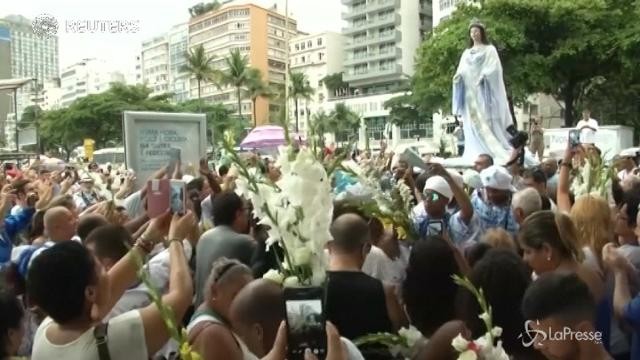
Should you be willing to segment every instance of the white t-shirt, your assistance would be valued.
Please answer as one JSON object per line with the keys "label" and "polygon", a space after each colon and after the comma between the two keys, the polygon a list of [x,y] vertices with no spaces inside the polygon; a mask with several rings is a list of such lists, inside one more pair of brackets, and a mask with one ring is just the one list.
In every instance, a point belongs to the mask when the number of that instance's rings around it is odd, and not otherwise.
{"label": "white t-shirt", "polygon": [[406,269],[408,265],[410,250],[400,244],[400,256],[393,260],[387,256],[383,250],[376,246],[372,246],[370,251],[366,258],[362,268],[363,272],[383,282],[396,286],[401,285],[406,276]]}
{"label": "white t-shirt", "polygon": [[[149,358],[147,351],[142,320],[138,311],[130,311],[109,321],[108,334],[108,347],[111,360],[145,360]],[[32,356],[32,360],[99,360],[96,342],[93,327],[86,331],[75,340],[63,345],[55,345],[49,342],[46,336],[46,331],[53,322],[52,318],[47,318],[41,324],[35,334]]]}

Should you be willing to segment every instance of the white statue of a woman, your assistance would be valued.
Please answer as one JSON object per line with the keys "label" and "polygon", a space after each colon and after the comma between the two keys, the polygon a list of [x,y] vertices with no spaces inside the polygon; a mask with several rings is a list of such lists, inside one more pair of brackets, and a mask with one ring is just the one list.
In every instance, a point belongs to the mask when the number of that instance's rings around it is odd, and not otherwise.
{"label": "white statue of a woman", "polygon": [[[493,157],[496,164],[504,164],[511,158],[512,148],[509,142],[511,136],[506,129],[513,124],[504,83],[502,67],[496,48],[487,41],[484,24],[474,20],[469,27],[470,42],[468,47],[463,53],[453,80],[452,114],[463,117],[465,144],[464,153],[462,157],[465,162],[471,163],[479,154],[487,154]],[[533,157],[528,153],[526,157],[527,163],[535,163]]]}

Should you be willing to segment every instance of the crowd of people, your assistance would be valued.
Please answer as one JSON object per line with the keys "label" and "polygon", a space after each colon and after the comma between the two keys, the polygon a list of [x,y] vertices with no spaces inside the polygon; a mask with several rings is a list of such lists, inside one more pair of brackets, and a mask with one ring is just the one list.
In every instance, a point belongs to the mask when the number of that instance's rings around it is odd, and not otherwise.
{"label": "crowd of people", "polygon": [[[364,152],[356,161],[377,168],[386,175],[380,181],[395,183],[401,180],[411,188],[415,206],[410,214],[418,239],[400,239],[397,232],[345,200],[335,201],[330,240],[327,247],[324,311],[329,359],[393,359],[383,345],[353,345],[359,338],[373,333],[394,332],[411,325],[423,335],[415,350],[414,359],[455,359],[458,355],[451,343],[459,333],[470,341],[486,333],[479,305],[473,295],[455,284],[452,275],[465,276],[482,291],[493,312],[493,324],[503,329],[500,338],[507,353],[514,359],[640,359],[640,298],[638,293],[640,177],[636,173],[635,154],[621,154],[616,163],[620,171],[605,196],[572,194],[570,184],[574,172],[597,147],[568,148],[561,162],[548,158],[536,167],[523,169],[516,160],[506,168],[484,153],[478,156],[473,169],[462,173],[432,162],[414,169],[404,157],[384,150],[373,156]],[[68,168],[51,171],[37,162],[29,168],[0,178],[0,206],[4,212],[0,235],[0,359],[179,359],[179,344],[169,336],[177,330],[168,326],[149,286],[153,284],[179,325],[184,325],[189,345],[204,359],[286,359],[287,336],[282,285],[261,277],[271,269],[278,269],[279,246],[268,247],[266,229],[251,215],[252,204],[234,192],[237,169],[228,163],[211,170],[204,159],[196,173],[184,174],[179,164],[159,169],[151,179],[183,179],[186,183],[188,212],[149,218],[146,199],[150,190],[130,172],[92,164],[85,169]],[[274,160],[254,158],[250,162],[267,181],[277,182],[281,175]],[[139,276],[139,262],[145,263],[147,282]],[[316,356],[307,350],[305,360]],[[349,192],[337,185],[336,192]]]}

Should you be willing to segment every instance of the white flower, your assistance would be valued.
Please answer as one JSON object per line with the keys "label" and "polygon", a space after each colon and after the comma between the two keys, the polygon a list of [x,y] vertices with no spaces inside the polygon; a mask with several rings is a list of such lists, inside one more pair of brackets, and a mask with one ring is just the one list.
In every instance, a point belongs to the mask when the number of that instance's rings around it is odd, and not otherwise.
{"label": "white flower", "polygon": [[459,352],[463,352],[467,349],[469,342],[460,334],[458,334],[452,341],[452,346]]}
{"label": "white flower", "polygon": [[413,326],[408,327],[410,328],[401,328],[398,332],[398,334],[402,337],[406,339],[407,344],[409,348],[413,348],[422,338],[423,336],[421,332],[416,328]]}
{"label": "white flower", "polygon": [[488,324],[491,320],[491,319],[490,315],[486,312],[483,313],[479,315],[479,318],[482,319],[485,324]]}
{"label": "white flower", "polygon": [[284,277],[279,271],[272,269],[271,268],[268,272],[263,275],[263,279],[267,279],[281,285],[284,281]]}
{"label": "white flower", "polygon": [[458,360],[477,360],[478,357],[475,351],[471,350],[466,350],[459,355]]}
{"label": "white flower", "polygon": [[497,326],[493,328],[491,332],[494,337],[499,337],[502,335],[503,329],[501,327],[497,327]]}
{"label": "white flower", "polygon": [[311,259],[312,253],[310,249],[306,247],[303,247],[295,249],[293,256],[293,263],[298,266],[302,265],[306,265],[310,263]]}
{"label": "white flower", "polygon": [[290,276],[285,279],[284,278],[283,286],[286,287],[296,287],[300,286],[300,284],[299,279],[295,276]]}

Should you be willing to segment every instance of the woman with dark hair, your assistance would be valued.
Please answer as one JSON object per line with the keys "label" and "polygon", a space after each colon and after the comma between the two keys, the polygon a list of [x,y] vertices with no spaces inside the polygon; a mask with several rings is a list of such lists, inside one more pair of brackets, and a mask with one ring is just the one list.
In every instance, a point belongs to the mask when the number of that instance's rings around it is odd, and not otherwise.
{"label": "woman with dark hair", "polygon": [[[502,328],[503,332],[500,338],[507,353],[518,359],[544,358],[532,348],[525,348],[518,336],[522,332],[525,321],[520,309],[523,296],[531,280],[530,271],[522,260],[514,251],[503,249],[491,249],[476,263],[469,277],[472,283],[478,288],[483,290],[486,298],[493,311],[493,324]],[[474,340],[486,332],[486,328],[479,316],[482,312],[474,296],[465,289],[461,289],[459,294],[459,310],[460,318],[465,320],[467,327],[472,331]]]}
{"label": "woman with dark hair", "polygon": [[[474,20],[469,27],[469,47],[463,51],[456,73],[453,78],[453,85],[452,114],[462,118],[465,143],[465,148],[462,157],[465,161],[471,163],[478,154],[487,154],[493,157],[497,163],[507,163],[511,157],[512,149],[509,141],[515,128],[503,79],[502,65],[496,48],[487,41],[486,28],[481,22]],[[538,162],[527,152],[526,161],[529,166]]]}
{"label": "woman with dark hair", "polygon": [[455,274],[460,276],[461,272],[453,247],[446,240],[439,236],[432,236],[424,240],[418,241],[412,248],[406,273],[406,277],[402,286],[402,295],[411,324],[417,328],[427,339],[443,324],[455,318],[455,302],[451,300],[456,296],[458,289],[451,276]]}
{"label": "woman with dark hair", "polygon": [[0,360],[12,359],[12,356],[16,355],[21,344],[25,332],[23,322],[24,312],[19,300],[11,293],[2,290],[0,293],[0,317]]}

